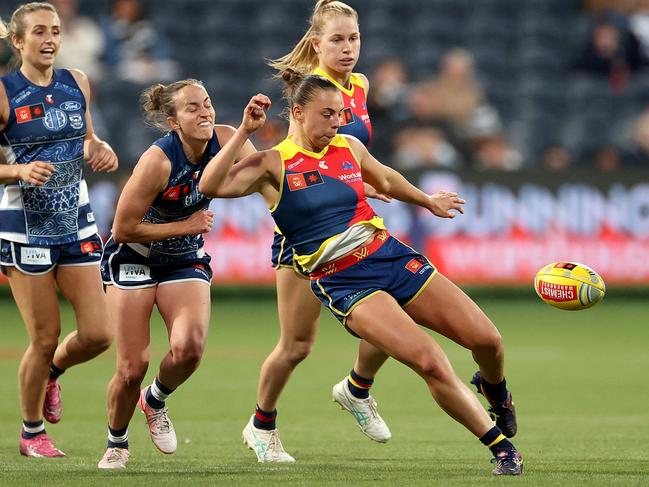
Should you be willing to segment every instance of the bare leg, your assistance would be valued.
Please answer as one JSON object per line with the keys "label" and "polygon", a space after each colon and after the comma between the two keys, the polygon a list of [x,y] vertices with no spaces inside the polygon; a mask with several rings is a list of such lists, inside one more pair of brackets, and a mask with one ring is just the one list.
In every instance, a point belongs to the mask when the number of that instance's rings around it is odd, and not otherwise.
{"label": "bare leg", "polygon": [[175,389],[190,377],[200,364],[207,336],[210,320],[210,286],[203,282],[192,281],[159,285],[157,289],[156,302],[159,310],[167,326],[169,336],[170,350],[160,363],[159,379],[165,386],[171,389]]}
{"label": "bare leg", "polygon": [[127,427],[132,417],[139,396],[140,386],[147,370],[149,361],[150,327],[149,322],[155,299],[156,287],[140,289],[124,290],[109,285],[106,292],[111,321],[114,323],[116,343],[116,372],[108,386],[108,415],[109,425],[115,429],[122,429]]}
{"label": "bare leg", "polygon": [[372,379],[374,378],[378,371],[389,357],[387,354],[372,345],[365,340],[361,340],[359,344],[358,356],[357,357],[354,365],[354,369],[357,374],[365,378]]}
{"label": "bare leg", "polygon": [[53,361],[56,366],[64,370],[74,365],[90,360],[107,349],[112,341],[112,333],[107,317],[106,300],[99,274],[98,266],[59,266],[56,271],[56,279],[60,289],[66,298],[73,306],[77,322],[77,329],[66,336],[62,343],[57,347]]}
{"label": "bare leg", "polygon": [[501,382],[504,377],[504,348],[501,335],[493,324],[480,308],[461,290],[442,275],[437,274],[430,282],[426,288],[418,298],[406,307],[405,311],[417,322],[445,336],[472,351],[473,356],[480,369],[481,374],[484,379],[493,384]]}
{"label": "bare leg", "polygon": [[8,276],[13,295],[22,317],[29,336],[30,343],[21,360],[18,374],[21,406],[23,418],[28,421],[39,421],[42,417],[42,411],[46,385],[49,375],[49,368],[57,346],[60,333],[60,321],[58,300],[55,289],[54,272],[39,276],[29,276],[13,268],[8,267]]}
{"label": "bare leg", "polygon": [[281,268],[276,270],[276,277],[279,319],[281,332],[279,341],[274,349],[261,366],[257,395],[259,407],[267,412],[275,409],[280,395],[295,368],[310,352],[317,333],[321,304],[313,294],[311,290],[309,281],[299,277],[291,268]]}
{"label": "bare leg", "polygon": [[425,380],[433,397],[443,410],[479,438],[493,427],[493,423],[475,396],[457,377],[443,351],[430,335],[418,327],[416,323],[401,309],[396,301],[386,293],[381,292],[372,296],[353,310],[347,322],[349,327],[372,344],[411,368]]}

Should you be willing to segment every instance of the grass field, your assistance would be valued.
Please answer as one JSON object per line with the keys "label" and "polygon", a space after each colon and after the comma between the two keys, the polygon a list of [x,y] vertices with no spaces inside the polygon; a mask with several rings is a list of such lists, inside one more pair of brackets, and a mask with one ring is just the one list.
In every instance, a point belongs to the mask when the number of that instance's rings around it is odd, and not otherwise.
{"label": "grass field", "polygon": [[[36,485],[123,486],[146,485],[339,485],[406,486],[411,485],[632,486],[649,485],[649,319],[649,299],[628,299],[611,293],[602,304],[591,310],[575,313],[557,311],[533,299],[482,298],[478,301],[501,329],[507,344],[508,379],[519,411],[519,433],[515,442],[525,457],[525,474],[519,478],[492,478],[488,451],[433,403],[423,382],[405,367],[390,360],[377,379],[374,394],[394,436],[387,445],[374,444],[358,431],[350,415],[336,408],[330,398],[331,386],[347,373],[355,357],[356,340],[340,329],[336,321],[324,312],[318,341],[310,358],[298,368],[279,404],[279,425],[284,446],[298,461],[291,466],[258,464],[253,453],[242,447],[240,433],[253,409],[259,364],[277,341],[278,328],[273,299],[221,299],[217,293],[214,300],[211,334],[201,369],[167,402],[180,441],[177,454],[161,456],[150,442],[141,413],[130,424],[131,459],[126,471],[102,472],[95,467],[104,450],[106,438],[105,389],[113,370],[113,351],[67,372],[62,378],[64,413],[62,422],[47,429],[69,457],[49,460],[27,459],[17,454],[20,419],[15,372],[27,338],[12,300],[6,297],[0,300],[0,485]],[[468,380],[476,368],[468,352],[445,340],[441,340],[459,375]],[[163,327],[158,318],[153,323],[152,367],[146,381],[150,381],[166,348]],[[65,323],[74,322],[69,308],[64,306]]]}

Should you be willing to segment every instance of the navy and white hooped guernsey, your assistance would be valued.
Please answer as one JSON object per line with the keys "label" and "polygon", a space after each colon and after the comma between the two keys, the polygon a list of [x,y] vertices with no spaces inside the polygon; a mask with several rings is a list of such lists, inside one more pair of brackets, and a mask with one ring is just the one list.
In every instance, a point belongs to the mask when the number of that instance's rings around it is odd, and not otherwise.
{"label": "navy and white hooped guernsey", "polygon": [[37,187],[20,181],[13,184],[7,184],[0,203],[0,238],[10,241],[44,246],[65,244],[85,239],[98,232],[89,201],[87,186],[82,174],[84,145],[86,133],[86,99],[70,72],[64,69],[54,69],[52,83],[45,87],[33,84],[19,71],[11,73],[1,78],[9,101],[9,116],[6,126],[0,133],[0,142],[10,164],[25,164],[36,161],[50,162],[56,169],[44,186]]}
{"label": "navy and white hooped guernsey", "polygon": [[[143,219],[144,222],[157,224],[173,222],[187,219],[195,212],[207,209],[211,200],[198,191],[198,185],[202,174],[207,164],[221,148],[215,131],[199,164],[189,161],[183,150],[182,142],[174,130],[152,143],[163,151],[171,163],[171,171],[167,185],[163,191],[158,194]],[[205,254],[203,246],[203,236],[199,235],[187,235],[153,242],[145,244],[131,243],[126,244],[145,258],[152,264],[177,264],[185,262],[191,262],[202,258]]]}

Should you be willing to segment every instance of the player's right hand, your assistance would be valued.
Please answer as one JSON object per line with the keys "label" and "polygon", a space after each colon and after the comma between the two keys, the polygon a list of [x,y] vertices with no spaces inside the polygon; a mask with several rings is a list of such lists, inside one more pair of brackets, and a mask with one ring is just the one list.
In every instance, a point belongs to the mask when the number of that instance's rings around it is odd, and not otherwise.
{"label": "player's right hand", "polygon": [[212,229],[214,213],[209,210],[203,210],[193,213],[188,219],[184,220],[187,227],[185,233],[187,235],[195,235],[207,233]]}
{"label": "player's right hand", "polygon": [[251,98],[251,99],[244,110],[243,117],[241,125],[247,133],[252,133],[260,128],[265,124],[266,118],[266,111],[271,107],[271,100],[265,95],[259,93]]}
{"label": "player's right hand", "polygon": [[47,182],[55,170],[52,164],[42,161],[37,161],[27,164],[18,164],[19,179],[29,184],[36,186],[41,186]]}

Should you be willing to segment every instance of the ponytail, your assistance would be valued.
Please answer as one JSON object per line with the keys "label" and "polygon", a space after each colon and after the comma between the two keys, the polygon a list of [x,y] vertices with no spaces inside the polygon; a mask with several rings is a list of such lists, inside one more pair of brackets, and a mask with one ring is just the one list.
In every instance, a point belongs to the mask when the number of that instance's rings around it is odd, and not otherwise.
{"label": "ponytail", "polygon": [[309,27],[301,39],[289,53],[279,58],[268,61],[268,64],[277,71],[274,78],[283,78],[283,73],[289,69],[305,74],[312,72],[318,65],[318,56],[313,48],[312,43],[313,38],[320,36],[323,32],[325,23],[331,16],[340,15],[351,17],[358,23],[358,14],[352,7],[338,0],[319,0],[315,5],[314,10],[309,22]]}
{"label": "ponytail", "polygon": [[176,111],[175,100],[177,92],[186,86],[195,85],[203,87],[202,81],[190,78],[174,82],[166,85],[159,83],[153,85],[144,90],[140,97],[141,105],[144,111],[144,117],[147,124],[164,132],[169,130],[167,118],[176,116]]}

